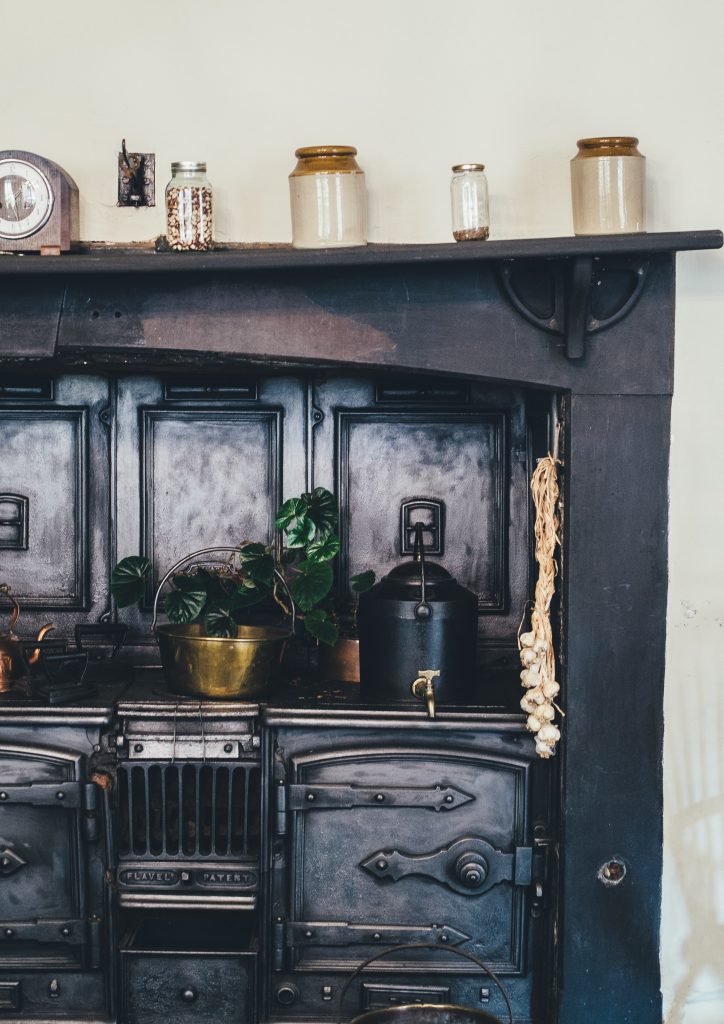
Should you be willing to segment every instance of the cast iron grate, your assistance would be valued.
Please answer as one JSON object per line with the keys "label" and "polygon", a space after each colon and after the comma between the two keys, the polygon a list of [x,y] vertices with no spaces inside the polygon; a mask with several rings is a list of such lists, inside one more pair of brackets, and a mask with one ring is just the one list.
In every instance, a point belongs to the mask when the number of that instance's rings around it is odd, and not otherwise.
{"label": "cast iron grate", "polygon": [[185,859],[201,857],[234,859],[258,855],[260,830],[259,764],[151,764],[119,765],[118,774],[118,844],[120,857],[137,858],[153,857]]}

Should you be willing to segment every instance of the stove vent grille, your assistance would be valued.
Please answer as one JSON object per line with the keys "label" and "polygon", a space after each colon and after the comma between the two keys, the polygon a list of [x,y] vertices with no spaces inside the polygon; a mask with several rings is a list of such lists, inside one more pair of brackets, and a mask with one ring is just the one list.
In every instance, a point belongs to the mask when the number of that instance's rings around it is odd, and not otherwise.
{"label": "stove vent grille", "polygon": [[260,828],[259,768],[257,762],[245,764],[123,764],[118,768],[118,853],[125,858],[195,859],[201,857],[232,860],[256,856],[258,852]]}

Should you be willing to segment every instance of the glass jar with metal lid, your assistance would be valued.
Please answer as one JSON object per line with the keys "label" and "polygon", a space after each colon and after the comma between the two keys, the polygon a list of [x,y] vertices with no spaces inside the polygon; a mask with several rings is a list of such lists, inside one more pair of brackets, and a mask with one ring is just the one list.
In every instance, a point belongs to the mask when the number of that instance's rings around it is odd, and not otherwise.
{"label": "glass jar with metal lid", "polygon": [[292,243],[294,247],[309,249],[367,245],[367,200],[364,173],[355,160],[357,149],[351,146],[313,146],[300,148],[295,151],[298,163],[289,176],[292,222]]}
{"label": "glass jar with metal lid", "polygon": [[180,161],[171,164],[172,178],[166,188],[165,196],[167,223],[167,240],[171,249],[182,251],[202,251],[210,249],[213,243],[213,211],[212,188],[206,176],[206,162]]}
{"label": "glass jar with metal lid", "polygon": [[489,221],[488,188],[483,163],[465,163],[452,166],[453,175],[451,183],[452,218],[453,236],[458,241],[487,239],[489,235]]}

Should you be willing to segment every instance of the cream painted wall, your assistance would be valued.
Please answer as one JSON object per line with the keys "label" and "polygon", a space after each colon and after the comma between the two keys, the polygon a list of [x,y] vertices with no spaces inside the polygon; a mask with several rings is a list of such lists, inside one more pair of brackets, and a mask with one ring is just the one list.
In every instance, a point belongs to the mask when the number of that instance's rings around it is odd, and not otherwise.
{"label": "cream painted wall", "polygon": [[[579,136],[610,133],[636,133],[648,160],[650,230],[724,227],[724,84],[721,54],[724,14],[720,0],[522,0],[442,3],[431,0],[305,0],[216,0],[112,4],[98,0],[37,1],[31,6],[3,4],[4,43],[0,77],[0,148],[26,148],[54,158],[73,174],[80,186],[82,238],[119,241],[150,239],[163,231],[163,207],[138,212],[116,209],[115,158],[123,135],[131,148],[156,152],[159,189],[164,188],[172,159],[206,159],[215,189],[217,240],[274,241],[290,239],[287,178],[298,145],[336,142],[355,143],[369,183],[371,240],[436,242],[450,239],[447,183],[452,162],[482,159],[489,169],[493,238],[570,234],[568,163]],[[671,567],[666,712],[666,859],[662,938],[663,984],[669,1024],[720,1024],[724,1018],[724,744],[722,678],[724,634],[721,393],[724,376],[724,260],[719,253],[681,255],[678,262],[677,355],[671,481]]]}

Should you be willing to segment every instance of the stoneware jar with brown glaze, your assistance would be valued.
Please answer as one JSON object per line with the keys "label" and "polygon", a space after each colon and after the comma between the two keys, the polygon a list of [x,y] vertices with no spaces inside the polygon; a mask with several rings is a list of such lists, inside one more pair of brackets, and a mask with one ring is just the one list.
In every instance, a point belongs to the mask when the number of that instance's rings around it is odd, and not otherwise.
{"label": "stoneware jar with brown glaze", "polygon": [[645,157],[638,151],[638,138],[626,136],[612,136],[582,139],[577,142],[578,152],[571,162],[572,201],[574,233],[578,235],[588,235],[645,232]]}
{"label": "stoneware jar with brown glaze", "polygon": [[311,249],[367,245],[367,202],[364,173],[355,160],[357,149],[351,146],[315,146],[296,149],[297,165],[289,176],[292,222],[292,245],[297,248]]}

